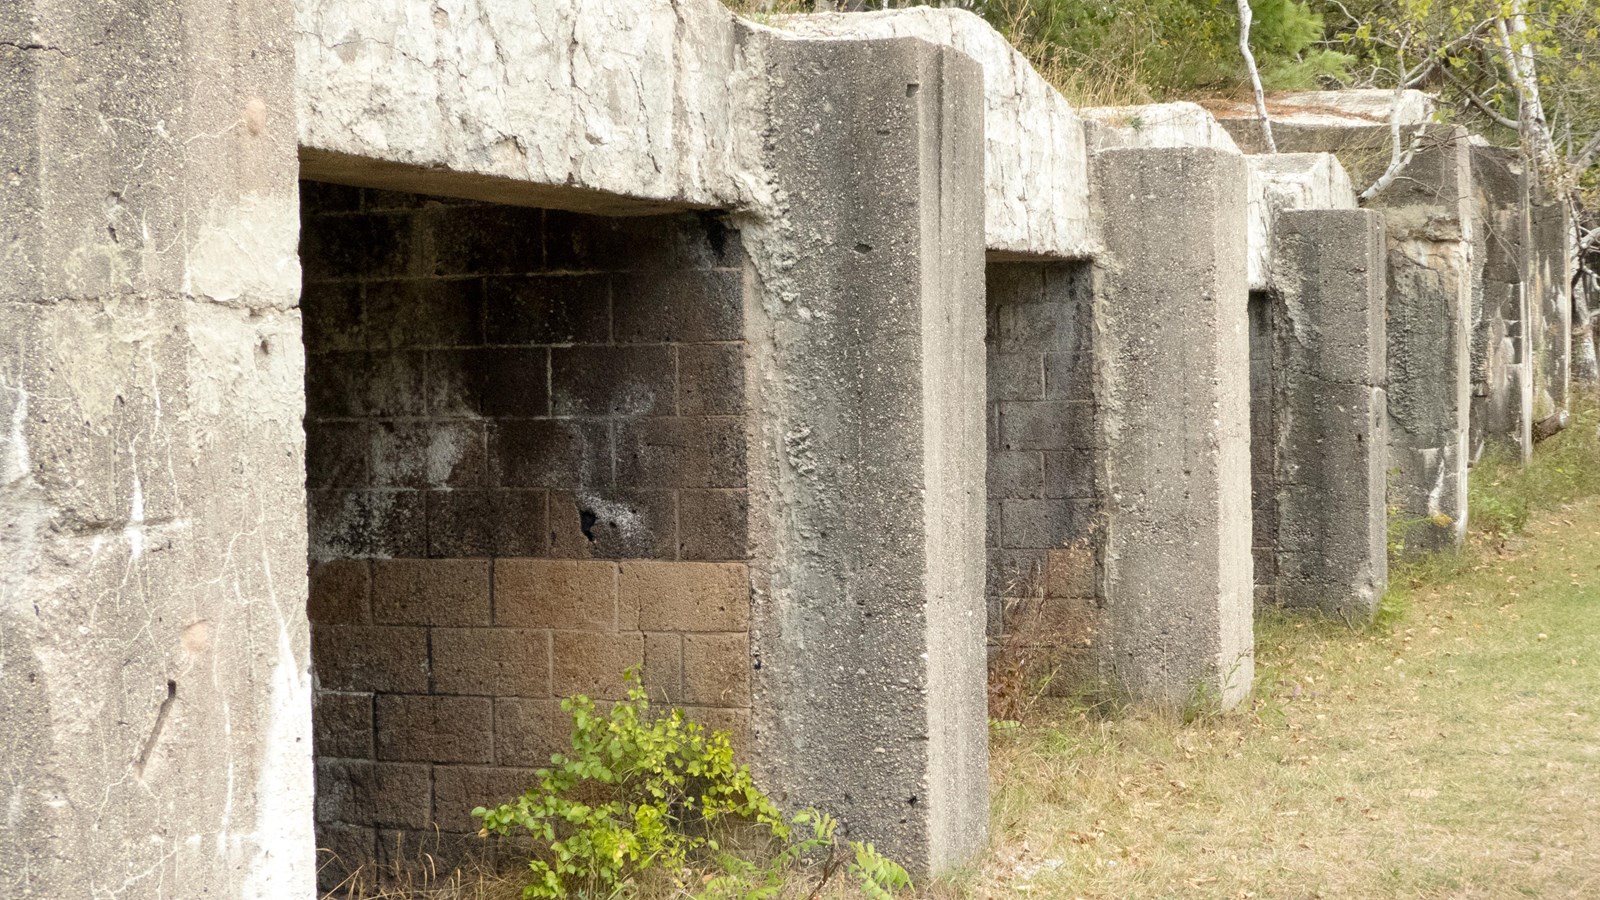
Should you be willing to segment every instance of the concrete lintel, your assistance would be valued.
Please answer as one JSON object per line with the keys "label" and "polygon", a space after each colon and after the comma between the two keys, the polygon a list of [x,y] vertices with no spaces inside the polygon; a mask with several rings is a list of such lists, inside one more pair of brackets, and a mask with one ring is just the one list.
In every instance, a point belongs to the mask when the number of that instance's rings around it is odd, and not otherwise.
{"label": "concrete lintel", "polygon": [[752,644],[758,660],[753,715],[761,775],[790,805],[814,805],[836,814],[851,835],[868,839],[916,873],[938,872],[960,864],[984,847],[987,821],[987,734],[983,586],[984,376],[983,121],[980,70],[968,57],[919,39],[771,40],[756,48],[770,83],[809,86],[772,92],[763,162],[786,203],[741,225],[750,261],[746,322],[751,355],[750,520],[754,598]]}
{"label": "concrete lintel", "polygon": [[1247,170],[1240,155],[1209,147],[1101,150],[1093,157],[1094,199],[1105,242],[1096,317],[1103,340],[1100,398],[1107,458],[1106,645],[1110,675],[1135,699],[1171,706],[1207,701],[1231,707],[1248,693],[1253,674],[1251,522],[1249,439],[1246,241]]}

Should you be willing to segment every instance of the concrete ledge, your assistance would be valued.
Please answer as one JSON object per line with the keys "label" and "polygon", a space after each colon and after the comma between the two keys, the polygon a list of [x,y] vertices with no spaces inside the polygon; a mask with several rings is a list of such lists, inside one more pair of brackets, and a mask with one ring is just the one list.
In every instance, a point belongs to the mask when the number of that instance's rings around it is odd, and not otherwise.
{"label": "concrete ledge", "polygon": [[1336,157],[1326,153],[1295,153],[1251,156],[1246,158],[1250,174],[1249,227],[1249,283],[1252,291],[1271,287],[1273,239],[1276,219],[1281,211],[1301,209],[1356,209],[1356,199],[1348,176]]}

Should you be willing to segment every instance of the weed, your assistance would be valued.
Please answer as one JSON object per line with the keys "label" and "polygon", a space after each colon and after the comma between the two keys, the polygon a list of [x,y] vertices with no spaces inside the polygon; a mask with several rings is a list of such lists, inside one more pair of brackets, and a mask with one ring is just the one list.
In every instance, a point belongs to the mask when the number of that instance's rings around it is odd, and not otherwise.
{"label": "weed", "polygon": [[911,884],[904,870],[869,844],[836,840],[836,821],[824,813],[807,809],[787,819],[753,780],[747,767],[735,763],[729,734],[705,729],[675,708],[664,715],[654,713],[634,671],[628,671],[628,697],[601,713],[590,698],[579,695],[561,701],[573,720],[570,752],[552,755],[550,767],[535,772],[537,783],[521,796],[499,806],[472,811],[483,823],[482,835],[530,834],[539,849],[527,863],[532,878],[523,888],[524,899],[635,896],[657,881],[675,896],[693,892],[708,898],[780,898],[806,862],[821,855],[821,874],[813,893],[842,871],[869,897],[880,900]]}

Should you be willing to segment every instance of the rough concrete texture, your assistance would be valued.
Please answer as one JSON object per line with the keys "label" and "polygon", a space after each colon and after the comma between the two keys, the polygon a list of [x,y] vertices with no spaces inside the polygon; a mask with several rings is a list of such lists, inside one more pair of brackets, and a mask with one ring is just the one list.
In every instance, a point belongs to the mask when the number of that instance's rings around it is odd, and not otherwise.
{"label": "rough concrete texture", "polygon": [[763,71],[746,50],[759,40],[912,37],[955,48],[981,63],[988,137],[985,165],[987,245],[997,253],[1083,258],[1094,252],[1085,191],[1087,160],[1081,123],[1069,104],[992,28],[969,11],[922,8],[875,13],[777,18],[782,31],[737,19],[716,0],[599,0],[510,4],[484,0],[455,0],[422,8],[376,0],[305,0],[299,4],[300,122],[304,176],[324,180],[611,214],[631,214],[669,207],[765,208],[777,201],[760,171]]}
{"label": "rough concrete texture", "polygon": [[752,710],[762,774],[787,802],[819,805],[916,872],[942,871],[984,847],[987,805],[983,582],[984,359],[982,214],[983,116],[980,70],[968,57],[909,38],[865,41],[767,41],[755,49],[772,84],[805,84],[806,91],[774,91],[766,100],[765,169],[783,190],[784,207],[743,229],[753,285],[746,326],[753,359],[750,488],[754,602],[752,642],[758,665]]}
{"label": "rough concrete texture", "polygon": [[1518,149],[1490,147],[1475,141],[1470,148],[1474,193],[1473,243],[1475,268],[1472,320],[1472,396],[1470,454],[1476,460],[1485,446],[1490,446],[1526,462],[1532,451],[1533,378],[1529,344],[1530,332],[1529,287],[1532,277],[1530,198],[1527,172]]}
{"label": "rough concrete texture", "polygon": [[302,0],[297,5],[300,139],[305,177],[601,212],[628,212],[655,205],[735,206],[746,193],[736,180],[749,168],[736,162],[737,126],[736,19],[715,0],[585,0],[575,3],[507,3],[494,0],[451,0],[430,4],[397,4],[383,0]]}
{"label": "rough concrete texture", "polygon": [[1271,287],[1273,238],[1276,215],[1283,210],[1302,209],[1355,209],[1357,201],[1348,176],[1335,156],[1322,152],[1247,156],[1250,179],[1249,217],[1249,283],[1252,291]]}
{"label": "rough concrete texture", "polygon": [[[1373,149],[1382,151],[1369,162],[1375,169],[1357,165],[1342,152],[1341,157],[1360,191],[1381,173],[1388,160],[1395,91],[1365,89],[1357,90],[1291,92],[1269,96],[1267,104],[1275,142],[1280,153],[1345,150],[1370,141]],[[1205,105],[1245,152],[1253,154],[1265,153],[1265,141],[1253,100],[1208,100]],[[1433,96],[1417,90],[1405,90],[1400,94],[1398,119],[1409,142],[1417,127],[1434,121],[1436,106]]]}
{"label": "rough concrete texture", "polygon": [[[1458,545],[1466,527],[1466,472],[1470,461],[1471,337],[1474,274],[1471,170],[1468,135],[1461,127],[1425,124],[1427,104],[1408,95],[1403,108],[1408,143],[1414,140],[1418,150],[1396,180],[1365,204],[1384,213],[1389,244],[1388,295],[1390,503],[1403,525],[1407,548],[1434,549]],[[1335,153],[1359,191],[1376,180],[1388,166],[1392,144],[1387,105],[1374,96],[1349,100],[1320,92],[1299,97],[1283,109],[1303,108],[1306,122],[1273,130],[1281,151]],[[1243,147],[1251,148],[1247,133],[1257,123],[1239,106],[1218,105],[1214,111]]]}
{"label": "rough concrete texture", "polygon": [[1093,159],[1095,209],[1106,245],[1096,316],[1104,342],[1101,411],[1107,454],[1106,648],[1112,677],[1133,697],[1175,706],[1205,701],[1230,706],[1247,694],[1253,674],[1252,586],[1246,312],[1246,167],[1241,156],[1212,148],[1122,149],[1101,150]]}
{"label": "rough concrete texture", "polygon": [[1387,578],[1386,440],[1385,239],[1382,215],[1371,210],[1286,210],[1277,217],[1273,251],[1272,410],[1275,598],[1283,606],[1310,608],[1351,621],[1368,621],[1375,613]]}
{"label": "rough concrete texture", "polygon": [[306,897],[313,892],[309,678],[305,605],[299,316],[290,7],[272,0],[223,3],[10,3],[0,18],[0,104],[9,114],[0,147],[6,201],[0,215],[0,458],[0,763],[8,773],[0,841],[0,894],[9,897]]}
{"label": "rough concrete texture", "polygon": [[1472,259],[1470,157],[1466,131],[1458,126],[1430,127],[1423,146],[1397,181],[1368,204],[1384,211],[1389,243],[1387,317],[1390,462],[1389,500],[1401,522],[1407,549],[1438,549],[1459,545],[1465,534],[1467,514],[1467,470],[1470,458]]}
{"label": "rough concrete texture", "polygon": [[1223,151],[1238,152],[1235,141],[1203,107],[1188,101],[1137,106],[1084,108],[1078,111],[1084,121],[1090,152],[1119,147],[1148,148],[1207,147]]}
{"label": "rough concrete texture", "polygon": [[1546,424],[1542,430],[1552,434],[1564,426],[1564,416],[1569,407],[1571,340],[1571,292],[1573,264],[1571,253],[1573,234],[1569,207],[1563,199],[1551,196],[1543,185],[1535,184],[1532,191],[1531,222],[1532,277],[1529,302],[1533,325],[1532,371],[1533,389],[1533,421]]}
{"label": "rough concrete texture", "polygon": [[964,9],[917,8],[868,13],[791,16],[776,20],[781,29],[805,36],[862,38],[915,37],[962,52],[981,64],[984,86],[986,243],[991,252],[1064,258],[1088,257],[1093,250],[1087,197],[1088,162],[1083,123],[1068,102],[1038,74],[1024,56],[983,20]]}

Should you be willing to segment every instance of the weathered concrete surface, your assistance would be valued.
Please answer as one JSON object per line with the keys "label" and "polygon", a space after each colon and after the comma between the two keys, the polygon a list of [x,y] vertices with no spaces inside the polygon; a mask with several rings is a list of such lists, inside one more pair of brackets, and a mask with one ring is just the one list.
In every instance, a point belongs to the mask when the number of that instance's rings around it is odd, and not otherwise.
{"label": "weathered concrete surface", "polygon": [[1101,407],[1107,454],[1106,648],[1111,677],[1135,698],[1177,706],[1205,699],[1229,707],[1247,694],[1253,673],[1251,529],[1246,314],[1246,169],[1242,156],[1210,148],[1124,149],[1101,150],[1093,159],[1095,208],[1106,245],[1096,317],[1104,342]]}
{"label": "weathered concrete surface", "polygon": [[1238,149],[1233,138],[1204,107],[1189,102],[1168,103],[1118,107],[1095,107],[1078,110],[1084,120],[1089,150],[1093,152],[1113,148],[1159,148],[1204,147],[1237,153]]}
{"label": "weathered concrete surface", "polygon": [[299,124],[305,178],[447,193],[484,199],[618,214],[667,206],[732,206],[746,196],[737,179],[749,168],[735,161],[744,126],[735,124],[741,97],[736,60],[737,19],[714,0],[583,0],[571,3],[507,3],[496,0],[451,0],[430,4],[397,4],[383,0],[297,0]]}
{"label": "weathered concrete surface", "polygon": [[758,659],[752,715],[762,775],[788,802],[818,805],[915,871],[938,871],[960,863],[984,847],[987,803],[983,579],[984,388],[982,203],[983,117],[978,66],[957,52],[909,39],[862,41],[769,41],[756,48],[773,85],[807,84],[806,91],[776,90],[767,98],[766,166],[786,203],[769,218],[744,223],[753,287],[746,318],[751,360],[750,510],[753,571],[752,649]]}
{"label": "weathered concrete surface", "polygon": [[1386,443],[1385,240],[1382,215],[1370,210],[1286,210],[1277,216],[1274,244],[1273,410],[1275,447],[1276,599],[1284,606],[1310,608],[1351,621],[1368,621],[1376,611],[1387,578]]}
{"label": "weathered concrete surface", "polygon": [[1470,157],[1466,131],[1459,127],[1439,126],[1429,130],[1424,146],[1392,186],[1374,198],[1369,207],[1384,210],[1389,242],[1387,319],[1390,446],[1390,505],[1397,509],[1407,549],[1439,549],[1459,545],[1465,534],[1467,511],[1467,469],[1470,457],[1472,259]]}
{"label": "weathered concrete surface", "polygon": [[919,7],[911,9],[866,13],[789,16],[775,20],[782,30],[810,37],[915,37],[956,49],[977,61],[982,68],[985,120],[985,211],[987,248],[994,253],[1081,259],[1095,250],[1088,212],[1088,155],[1085,145],[1084,124],[1067,101],[1036,72],[1029,62],[986,22],[966,10]]}
{"label": "weathered concrete surface", "polygon": [[1529,287],[1532,277],[1530,198],[1527,173],[1518,149],[1491,147],[1474,141],[1471,150],[1475,214],[1473,232],[1475,270],[1472,317],[1472,396],[1470,454],[1476,460],[1485,446],[1493,446],[1524,462],[1532,453],[1533,379],[1529,348],[1530,326]]}
{"label": "weathered concrete surface", "polygon": [[915,37],[959,50],[981,63],[985,94],[987,247],[1000,254],[1084,258],[1094,251],[1087,201],[1087,156],[1081,123],[1069,104],[993,29],[971,12],[923,8],[864,14],[774,18],[781,30],[737,19],[716,0],[581,0],[575,3],[503,3],[492,0],[454,0],[425,7],[375,0],[299,0],[300,135],[304,177],[335,182],[619,215],[683,208],[764,208],[776,202],[761,171],[763,71],[745,53],[755,42],[786,39]]}
{"label": "weathered concrete surface", "polygon": [[[1266,100],[1279,153],[1337,152],[1360,193],[1387,168],[1392,144],[1391,113],[1395,99],[1393,90],[1345,90],[1297,92],[1273,95]],[[1246,154],[1265,153],[1265,142],[1252,100],[1213,100],[1204,104]],[[1402,141],[1409,143],[1418,127],[1434,121],[1435,102],[1431,95],[1415,90],[1401,92],[1399,122],[1402,128]]]}
{"label": "weathered concrete surface", "polygon": [[1249,221],[1249,285],[1253,291],[1271,287],[1273,266],[1274,230],[1277,216],[1281,211],[1299,209],[1355,209],[1357,201],[1348,176],[1335,156],[1325,153],[1285,153],[1281,154],[1248,156],[1246,160],[1250,176]]}
{"label": "weathered concrete surface", "polygon": [[[1356,202],[1350,180],[1337,158],[1328,153],[1307,153],[1250,156],[1246,159],[1250,171],[1248,217],[1248,280],[1253,291],[1269,287],[1273,216],[1279,209],[1355,208]],[[1088,108],[1082,111],[1090,149],[1206,147],[1237,154],[1238,148],[1233,138],[1205,107],[1192,103],[1180,102],[1137,106]]]}
{"label": "weathered concrete surface", "polygon": [[1530,306],[1533,321],[1532,340],[1533,421],[1546,423],[1545,430],[1554,433],[1564,426],[1563,416],[1569,409],[1571,342],[1572,227],[1569,207],[1562,198],[1552,197],[1542,185],[1533,185],[1530,214],[1532,244]]}
{"label": "weathered concrete surface", "polygon": [[6,203],[0,214],[0,440],[0,763],[8,774],[0,839],[0,894],[9,897],[306,897],[313,892],[309,680],[305,605],[300,322],[298,312],[291,8],[273,0],[222,3],[10,4],[0,20],[0,77],[8,119],[0,144]]}
{"label": "weathered concrete surface", "polygon": [[[1466,472],[1470,461],[1471,325],[1474,274],[1471,169],[1467,133],[1461,127],[1426,124],[1432,113],[1425,97],[1402,95],[1403,139],[1418,150],[1398,178],[1365,205],[1384,212],[1389,243],[1387,336],[1389,349],[1388,394],[1391,481],[1388,495],[1411,549],[1433,549],[1458,545],[1466,527]],[[1392,143],[1388,114],[1393,97],[1385,101],[1378,93],[1316,92],[1273,99],[1274,134],[1282,151],[1336,153],[1358,191],[1375,181],[1389,165]],[[1212,104],[1213,111],[1244,148],[1259,149],[1248,136],[1257,123],[1244,104]]]}

